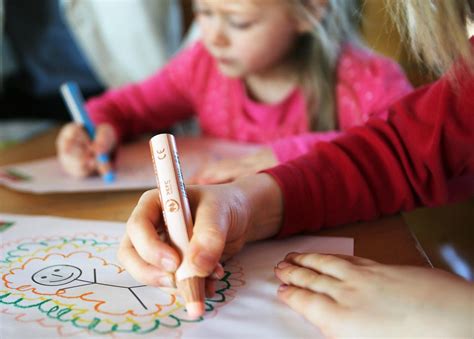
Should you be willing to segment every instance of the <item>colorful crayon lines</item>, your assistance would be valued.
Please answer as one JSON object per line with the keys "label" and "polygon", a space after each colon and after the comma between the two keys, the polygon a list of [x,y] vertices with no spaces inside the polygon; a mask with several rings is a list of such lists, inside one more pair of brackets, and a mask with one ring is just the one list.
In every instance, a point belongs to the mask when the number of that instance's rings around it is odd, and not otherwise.
{"label": "colorful crayon lines", "polygon": [[0,232],[2,232],[6,230],[15,224],[13,223],[15,222],[8,222],[0,220]]}
{"label": "colorful crayon lines", "polygon": [[5,179],[11,181],[17,182],[28,181],[32,179],[33,178],[29,176],[21,173],[13,169],[5,169],[7,170],[0,171],[0,179]]}

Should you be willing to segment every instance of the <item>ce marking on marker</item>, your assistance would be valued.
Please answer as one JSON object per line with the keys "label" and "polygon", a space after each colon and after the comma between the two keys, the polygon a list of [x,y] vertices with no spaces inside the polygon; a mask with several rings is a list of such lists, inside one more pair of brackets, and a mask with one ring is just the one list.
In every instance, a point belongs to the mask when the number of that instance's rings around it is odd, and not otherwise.
{"label": "ce marking on marker", "polygon": [[166,155],[164,147],[163,149],[157,151],[157,158],[160,160],[162,160],[166,158]]}

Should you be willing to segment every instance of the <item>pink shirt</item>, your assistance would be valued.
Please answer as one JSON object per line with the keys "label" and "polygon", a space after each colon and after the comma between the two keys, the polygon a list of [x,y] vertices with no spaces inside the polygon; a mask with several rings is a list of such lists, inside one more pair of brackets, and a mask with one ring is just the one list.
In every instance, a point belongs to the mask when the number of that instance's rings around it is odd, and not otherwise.
{"label": "pink shirt", "polygon": [[95,124],[107,122],[113,125],[120,140],[143,133],[166,129],[178,122],[196,115],[204,136],[253,143],[269,144],[280,162],[284,162],[307,152],[316,141],[325,141],[333,139],[346,129],[363,123],[372,117],[386,118],[387,107],[393,102],[413,89],[398,65],[391,60],[364,49],[357,48],[347,45],[342,52],[337,68],[337,80],[336,94],[339,131],[323,132],[309,132],[306,114],[306,101],[301,89],[296,89],[286,98],[277,104],[268,104],[256,102],[247,96],[243,80],[230,78],[220,74],[214,59],[199,41],[192,46],[178,54],[168,65],[145,81],[108,92],[87,102],[87,108]]}

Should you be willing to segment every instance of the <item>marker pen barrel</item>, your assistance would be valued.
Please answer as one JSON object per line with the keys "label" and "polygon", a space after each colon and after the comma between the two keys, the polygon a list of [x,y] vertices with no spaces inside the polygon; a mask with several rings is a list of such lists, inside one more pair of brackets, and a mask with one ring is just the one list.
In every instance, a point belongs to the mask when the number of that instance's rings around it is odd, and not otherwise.
{"label": "marker pen barrel", "polygon": [[[190,239],[192,235],[193,223],[192,217],[186,193],[174,136],[170,134],[159,134],[150,139],[150,146],[163,214],[170,241],[179,253],[182,259],[188,248]],[[196,317],[201,316],[204,312],[204,300],[205,296],[204,285],[204,279],[199,277],[194,277],[184,263],[178,269],[176,273],[176,283],[186,302],[186,306],[188,313],[191,317]]]}

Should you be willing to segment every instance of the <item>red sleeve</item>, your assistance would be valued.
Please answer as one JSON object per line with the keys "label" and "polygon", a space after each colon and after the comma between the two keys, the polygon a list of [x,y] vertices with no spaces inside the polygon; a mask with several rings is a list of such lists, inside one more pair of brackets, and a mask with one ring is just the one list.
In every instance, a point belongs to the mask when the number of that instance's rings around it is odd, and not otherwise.
{"label": "red sleeve", "polygon": [[474,77],[464,76],[458,88],[453,88],[446,76],[431,85],[420,89],[397,102],[390,110],[388,120],[372,119],[365,126],[352,128],[343,136],[330,143],[318,143],[310,153],[295,160],[266,171],[274,177],[282,189],[285,207],[284,225],[279,235],[284,236],[307,231],[315,231],[322,227],[373,219],[379,216],[411,209],[419,205],[438,205],[446,202],[448,198],[448,186],[451,179],[474,175]]}
{"label": "red sleeve", "polygon": [[178,54],[172,61],[156,74],[139,83],[128,85],[118,89],[110,90],[102,96],[91,99],[87,103],[87,108],[90,115],[95,124],[108,123],[114,127],[120,140],[129,137],[170,127],[172,124],[190,117],[195,112],[195,94],[200,92],[200,86],[206,82],[204,67],[210,66],[211,59],[206,53],[202,45],[198,43]]}

